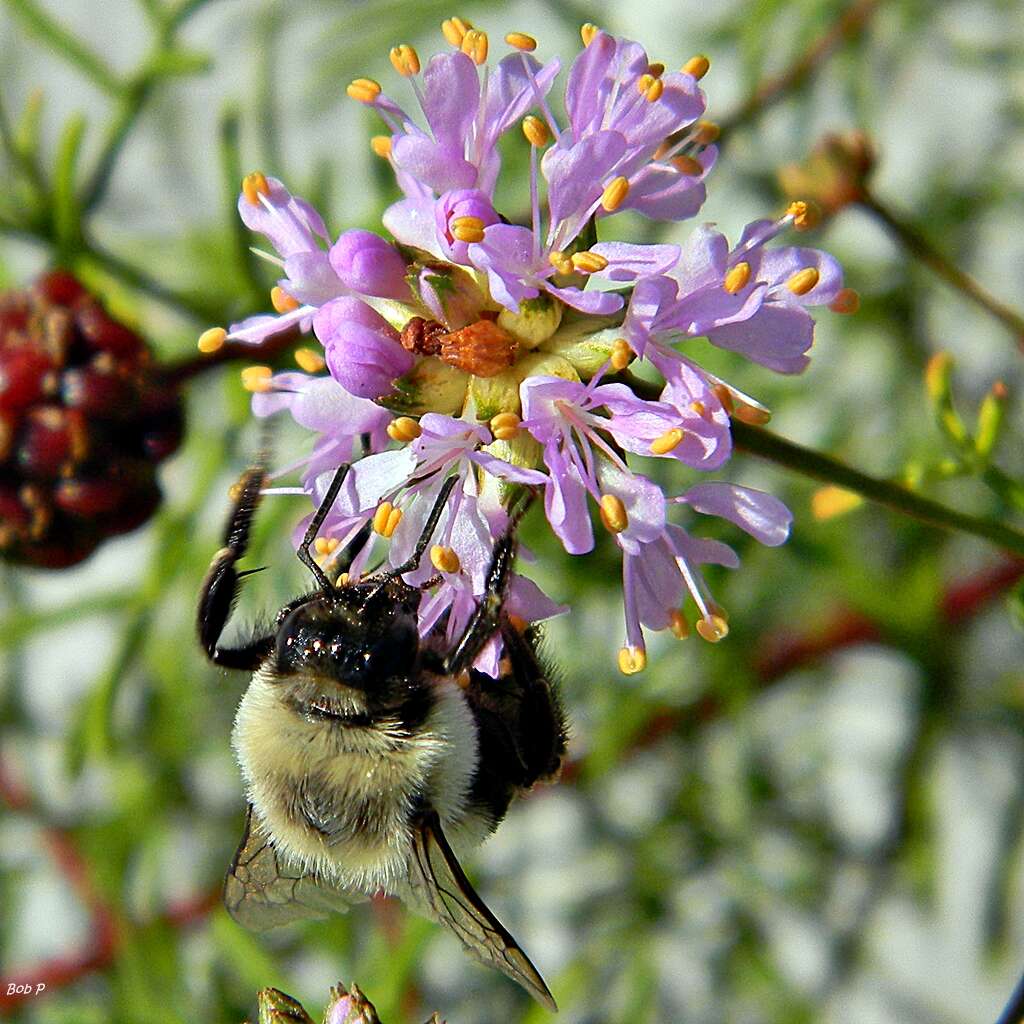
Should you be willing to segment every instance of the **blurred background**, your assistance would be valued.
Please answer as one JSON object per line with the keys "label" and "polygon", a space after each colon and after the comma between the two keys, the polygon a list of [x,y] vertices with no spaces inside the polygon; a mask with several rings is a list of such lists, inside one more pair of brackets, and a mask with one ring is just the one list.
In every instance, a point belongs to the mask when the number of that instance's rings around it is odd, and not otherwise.
{"label": "blurred background", "polygon": [[[430,0],[245,2],[225,0],[7,0],[0,8],[0,88],[6,143],[0,162],[0,286],[20,288],[55,261],[71,267],[116,316],[143,334],[163,362],[190,364],[200,330],[266,308],[271,276],[253,264],[233,207],[241,174],[258,167],[321,206],[331,231],[374,226],[395,193],[390,174],[367,145],[378,124],[343,91],[360,74],[394,83],[386,49],[407,40],[425,56],[442,48],[439,21],[457,12],[498,39],[514,29],[537,36],[540,57],[575,55],[584,20],[639,40],[670,67],[707,53],[709,116],[721,121],[723,150],[702,215],[735,239],[746,222],[813,193],[830,215],[809,241],[838,255],[863,302],[857,316],[821,315],[810,371],[786,380],[708,347],[698,358],[773,409],[772,430],[967,511],[1007,521],[1022,510],[1021,388],[1024,287],[1024,8],[1012,0],[847,2],[475,2],[456,10]],[[611,544],[574,561],[531,520],[525,537],[539,557],[527,571],[572,611],[547,630],[572,722],[571,763],[562,782],[523,801],[468,867],[483,894],[547,977],[567,1024],[769,1022],[993,1021],[1024,966],[1024,697],[1019,581],[1024,562],[981,540],[941,533],[742,454],[726,476],[780,494],[797,516],[788,545],[765,551],[728,528],[714,534],[738,547],[743,568],[710,578],[732,630],[720,645],[657,636],[645,674],[618,675],[618,566]],[[225,518],[228,488],[260,444],[235,364],[207,367],[186,383],[186,440],[158,469],[164,500],[154,519],[68,570],[0,567],[0,1018],[29,1024],[231,1022],[254,1015],[256,989],[277,985],[319,1013],[331,983],[356,978],[387,1024],[419,1024],[435,1008],[453,1024],[549,1020],[504,978],[472,966],[452,937],[387,903],[259,938],[236,927],[219,905],[220,882],[240,836],[244,807],[228,731],[246,679],[211,669],[192,638],[194,598]],[[239,617],[278,607],[304,585],[288,534],[306,508],[301,498],[265,501],[250,563],[273,566],[248,587]],[[964,460],[937,368],[929,399],[923,370],[938,352],[953,356],[952,397],[972,432],[980,405],[1006,412],[992,454]],[[307,441],[283,424],[273,443],[284,462]],[[47,984],[41,995],[10,994],[9,983]],[[657,229],[658,239],[682,240],[693,224]],[[656,237],[639,219],[625,229],[637,241]]]}

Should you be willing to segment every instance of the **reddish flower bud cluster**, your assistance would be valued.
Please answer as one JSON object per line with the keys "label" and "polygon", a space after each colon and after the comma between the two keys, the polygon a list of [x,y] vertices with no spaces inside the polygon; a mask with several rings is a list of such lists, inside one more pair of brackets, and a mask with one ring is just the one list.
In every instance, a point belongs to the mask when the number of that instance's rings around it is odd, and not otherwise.
{"label": "reddish flower bud cluster", "polygon": [[112,318],[75,278],[66,272],[54,271],[43,275],[30,290],[0,294],[0,553],[12,562],[60,568],[83,560],[107,537],[129,532],[150,518],[161,500],[154,466],[178,448],[182,432],[182,412],[179,390],[153,366],[149,349],[137,334]]}

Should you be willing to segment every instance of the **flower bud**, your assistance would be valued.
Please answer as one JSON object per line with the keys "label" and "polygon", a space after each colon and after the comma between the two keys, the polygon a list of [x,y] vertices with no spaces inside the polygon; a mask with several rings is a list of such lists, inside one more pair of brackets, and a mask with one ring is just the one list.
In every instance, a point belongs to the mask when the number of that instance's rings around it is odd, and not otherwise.
{"label": "flower bud", "polygon": [[354,982],[347,993],[339,985],[331,989],[331,1000],[324,1015],[324,1024],[380,1024],[375,1008]]}
{"label": "flower bud", "polygon": [[417,279],[418,292],[423,303],[435,319],[445,324],[449,330],[457,330],[477,321],[487,305],[487,300],[472,274],[458,266],[442,263],[428,263],[420,268]]}
{"label": "flower bud", "polygon": [[617,317],[583,317],[566,322],[543,346],[544,351],[557,355],[569,362],[583,380],[588,379],[610,360],[616,351],[615,343],[622,337],[621,323],[623,319],[621,315]]}
{"label": "flower bud", "polygon": [[408,300],[410,296],[409,286],[406,280],[407,270],[406,264],[395,247],[379,236],[366,230],[355,229],[343,233],[330,249],[329,258],[330,264],[344,285],[356,292],[370,296],[400,300]]}
{"label": "flower bud", "polygon": [[876,155],[873,144],[868,136],[858,130],[844,133],[825,135],[804,162],[785,165],[778,172],[779,183],[784,193],[793,200],[810,200],[818,204],[825,215],[833,215],[847,205],[860,201],[865,196],[867,181],[874,167]]}
{"label": "flower bud", "polygon": [[461,411],[465,401],[469,376],[463,371],[449,365],[435,357],[429,356],[420,359],[404,376],[394,382],[394,391],[381,399],[381,404],[398,414],[417,416],[429,412],[434,412],[451,415]]}
{"label": "flower bud", "polygon": [[497,323],[513,335],[524,348],[532,349],[551,338],[558,329],[561,322],[564,308],[562,304],[543,291],[537,298],[521,300],[518,314],[504,307],[499,314]]}
{"label": "flower bud", "polygon": [[312,1019],[301,1005],[290,996],[274,988],[262,989],[258,994],[258,1024],[313,1024]]}

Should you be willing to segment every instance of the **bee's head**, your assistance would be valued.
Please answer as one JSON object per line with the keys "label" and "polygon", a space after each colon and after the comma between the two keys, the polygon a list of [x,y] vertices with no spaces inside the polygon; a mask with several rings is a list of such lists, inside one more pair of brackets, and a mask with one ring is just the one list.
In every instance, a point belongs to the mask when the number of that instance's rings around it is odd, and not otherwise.
{"label": "bee's head", "polygon": [[385,687],[389,681],[408,678],[416,669],[419,652],[417,614],[421,593],[396,578],[385,582],[351,584],[328,594],[317,595],[292,610],[279,625],[276,640],[276,672],[282,676],[312,676],[331,680],[368,694]]}

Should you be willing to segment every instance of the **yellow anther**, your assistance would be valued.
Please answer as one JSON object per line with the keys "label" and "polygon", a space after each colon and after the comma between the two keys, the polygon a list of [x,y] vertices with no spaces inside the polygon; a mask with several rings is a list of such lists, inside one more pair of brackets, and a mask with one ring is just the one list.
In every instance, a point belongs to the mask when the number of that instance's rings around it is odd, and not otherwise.
{"label": "yellow anther", "polygon": [[645,97],[648,103],[653,103],[660,99],[664,91],[664,82],[660,79],[654,79],[645,91]]}
{"label": "yellow anther", "polygon": [[375,512],[372,523],[373,531],[386,538],[391,538],[402,519],[403,514],[401,509],[394,507],[389,501],[385,501],[380,504]]}
{"label": "yellow anther", "polygon": [[718,139],[721,129],[716,123],[705,120],[701,120],[695,125],[694,139],[698,144],[705,145],[709,145]]}
{"label": "yellow anther", "polygon": [[366,78],[359,78],[351,82],[346,90],[349,97],[364,104],[371,104],[375,102],[382,92],[380,84],[374,80]]}
{"label": "yellow anther", "polygon": [[675,637],[679,639],[684,639],[688,637],[690,633],[690,628],[682,612],[677,609],[672,611],[670,615],[669,628]]}
{"label": "yellow anther", "polygon": [[751,275],[751,268],[749,262],[743,261],[729,269],[725,276],[723,286],[724,290],[731,294],[735,294],[739,292],[746,286],[750,279]]}
{"label": "yellow anther", "polygon": [[611,180],[602,193],[601,206],[608,212],[612,212],[618,209],[627,197],[629,190],[629,180],[624,176],[619,176]]}
{"label": "yellow anther", "polygon": [[653,160],[659,161],[664,159],[672,148],[673,144],[670,139],[665,139],[657,147],[652,157]]}
{"label": "yellow anther", "polygon": [[574,272],[574,266],[572,260],[563,252],[559,251],[555,251],[549,254],[549,261],[556,269],[559,274],[563,275],[567,275]]}
{"label": "yellow anther", "polygon": [[699,416],[706,419],[710,418],[710,415],[705,403],[699,400],[695,400],[690,403],[690,409]]}
{"label": "yellow anther", "polygon": [[695,158],[685,155],[677,155],[670,160],[672,166],[681,173],[690,176],[701,176],[704,172],[704,168]]}
{"label": "yellow anther", "polygon": [[300,304],[295,298],[287,293],[279,286],[275,286],[271,289],[270,296],[272,305],[276,312],[281,314],[289,312],[299,308]]}
{"label": "yellow anther", "polygon": [[596,35],[600,31],[599,27],[592,23],[584,23],[579,30],[584,47],[588,47]]}
{"label": "yellow anther", "polygon": [[389,57],[393,66],[398,73],[404,77],[412,77],[420,72],[420,63],[417,51],[411,45],[403,43],[392,48],[389,52]]}
{"label": "yellow anther", "polygon": [[390,159],[392,144],[392,140],[390,136],[382,135],[372,136],[370,143],[371,149],[375,155],[383,159]]}
{"label": "yellow anther", "polygon": [[682,72],[692,75],[695,79],[700,80],[706,75],[710,67],[710,60],[704,55],[698,54],[688,60],[681,68]]}
{"label": "yellow anther", "polygon": [[654,81],[656,80],[654,76],[646,72],[637,79],[637,89],[641,94],[645,94]]}
{"label": "yellow anther", "polygon": [[792,218],[794,228],[799,231],[809,230],[815,227],[820,223],[822,216],[821,208],[812,201],[797,200],[792,202],[787,208],[785,215]]}
{"label": "yellow anther", "polygon": [[455,16],[442,22],[441,28],[446,41],[451,45],[457,48],[461,47],[463,39],[472,26],[470,22],[459,17]]}
{"label": "yellow anther", "polygon": [[505,42],[509,45],[519,50],[527,52],[531,52],[535,50],[537,46],[537,42],[535,38],[527,34],[518,32],[511,32],[505,36]]}
{"label": "yellow anther", "polygon": [[260,196],[269,193],[269,185],[264,173],[255,171],[248,174],[243,178],[241,187],[248,204],[255,206],[260,205]]}
{"label": "yellow anther", "polygon": [[857,312],[860,307],[860,297],[858,292],[851,288],[843,288],[837,293],[835,297],[829,305],[829,309],[836,313],[845,314],[852,314]]}
{"label": "yellow anther", "polygon": [[650,447],[651,453],[655,455],[664,455],[674,450],[681,442],[684,436],[684,431],[679,428],[672,428],[661,435],[651,442]]}
{"label": "yellow anther", "polygon": [[665,70],[665,65],[661,62],[653,62],[648,65],[647,73],[654,78],[660,78],[663,74]]}
{"label": "yellow anther", "polygon": [[633,361],[633,352],[627,341],[623,338],[619,338],[614,341],[611,352],[610,360],[613,370],[620,371],[626,368]]}
{"label": "yellow anther", "polygon": [[212,327],[202,333],[198,339],[197,345],[200,352],[207,354],[211,354],[222,348],[225,343],[227,337],[227,333],[225,329],[220,327]]}
{"label": "yellow anther", "polygon": [[387,434],[392,440],[402,443],[407,443],[419,437],[422,433],[422,429],[418,421],[408,416],[403,416],[395,419],[389,423],[386,429]]}
{"label": "yellow anther", "polygon": [[451,574],[459,572],[461,565],[460,557],[452,548],[440,545],[433,545],[430,550],[430,558],[433,565],[440,572]]}
{"label": "yellow anther", "polygon": [[589,274],[601,272],[608,267],[608,260],[599,254],[591,251],[582,251],[572,255],[571,260],[572,266],[578,271]]}
{"label": "yellow anther", "polygon": [[460,241],[467,243],[481,242],[484,238],[484,231],[485,225],[483,220],[474,216],[462,216],[451,219],[450,226],[453,237]]}
{"label": "yellow anther", "polygon": [[244,368],[241,372],[241,378],[244,389],[253,393],[264,393],[271,390],[273,370],[268,366],[262,365],[255,365]]}
{"label": "yellow anther", "polygon": [[488,37],[486,32],[470,28],[462,39],[461,48],[462,52],[471,57],[478,66],[486,63],[488,52]]}
{"label": "yellow anther", "polygon": [[510,441],[518,435],[521,420],[515,412],[502,412],[491,418],[489,425],[493,435],[497,440]]}
{"label": "yellow anther", "polygon": [[528,621],[524,618],[514,613],[510,613],[508,616],[508,623],[519,633],[525,633],[529,625]]}
{"label": "yellow anther", "polygon": [[301,369],[307,373],[314,374],[320,373],[325,367],[325,360],[320,354],[310,348],[303,347],[296,350],[294,354],[294,359]]}
{"label": "yellow anther", "polygon": [[628,675],[639,673],[646,668],[647,661],[646,652],[641,648],[628,646],[621,648],[618,654],[618,667],[623,674]]}
{"label": "yellow anther", "polygon": [[326,556],[331,554],[340,547],[338,538],[332,538],[318,537],[314,543],[314,547],[317,553],[322,556]]}
{"label": "yellow anther", "polygon": [[728,624],[721,614],[712,613],[696,622],[695,628],[700,637],[710,643],[716,643],[725,638],[729,632]]}
{"label": "yellow anther", "polygon": [[551,138],[551,134],[548,125],[540,118],[534,115],[529,115],[522,121],[522,128],[524,135],[531,145],[539,148],[547,145]]}
{"label": "yellow anther", "polygon": [[864,503],[864,499],[856,493],[834,485],[827,485],[814,492],[811,499],[811,509],[813,517],[817,520],[824,521],[846,514]]}
{"label": "yellow anther", "polygon": [[771,418],[771,412],[767,409],[743,403],[738,403],[733,414],[734,417],[742,422],[752,425],[759,426],[767,424]]}
{"label": "yellow anther", "polygon": [[717,384],[712,387],[712,391],[718,399],[726,413],[731,416],[735,410],[735,406],[732,394],[726,386],[722,384]]}
{"label": "yellow anther", "polygon": [[605,494],[600,498],[599,509],[600,517],[603,524],[608,531],[615,534],[623,532],[629,525],[628,515],[624,504],[620,498],[612,494]]}
{"label": "yellow anther", "polygon": [[787,286],[792,293],[799,296],[805,295],[809,292],[817,285],[820,278],[819,271],[813,267],[809,267],[801,270],[792,275],[787,282]]}

